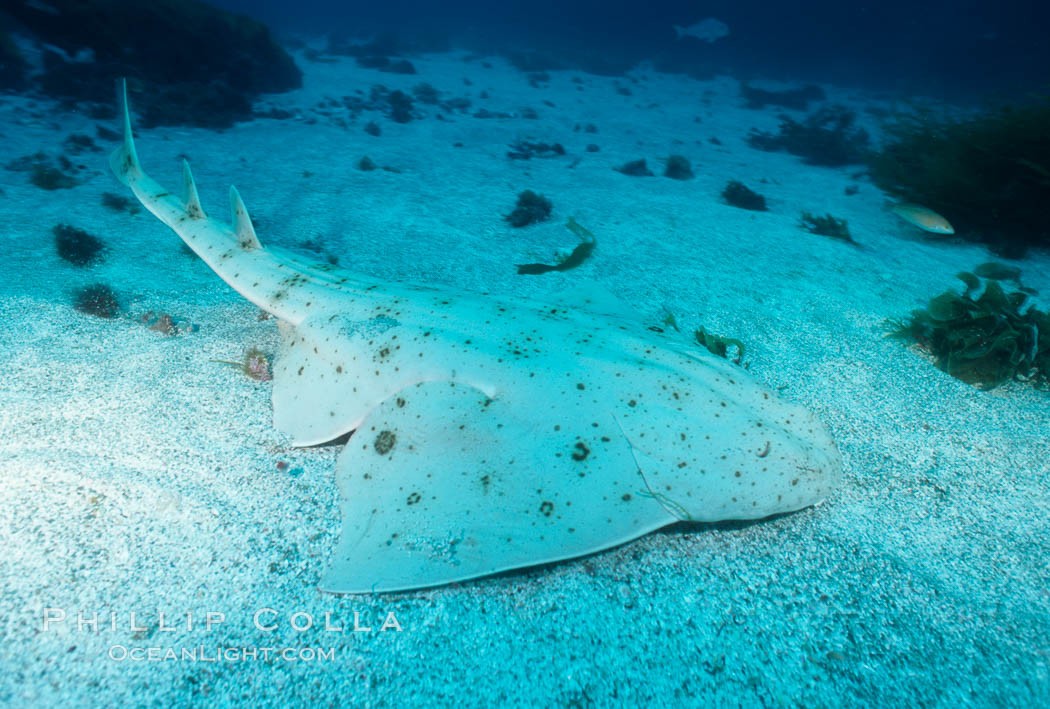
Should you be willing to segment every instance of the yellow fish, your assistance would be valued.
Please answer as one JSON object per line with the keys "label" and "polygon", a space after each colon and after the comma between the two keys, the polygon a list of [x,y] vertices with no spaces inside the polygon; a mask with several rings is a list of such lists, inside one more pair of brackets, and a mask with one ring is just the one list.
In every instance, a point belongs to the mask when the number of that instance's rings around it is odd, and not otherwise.
{"label": "yellow fish", "polygon": [[930,209],[921,205],[906,203],[892,205],[891,211],[907,222],[927,232],[946,235],[955,233],[953,228],[946,218]]}

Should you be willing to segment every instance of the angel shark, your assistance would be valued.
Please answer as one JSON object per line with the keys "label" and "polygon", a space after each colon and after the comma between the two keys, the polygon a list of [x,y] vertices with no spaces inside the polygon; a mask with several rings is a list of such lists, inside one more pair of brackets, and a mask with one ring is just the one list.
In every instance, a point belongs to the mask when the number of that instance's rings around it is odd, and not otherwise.
{"label": "angel shark", "polygon": [[342,514],[341,536],[320,588],[335,593],[385,592],[429,587],[601,551],[681,520],[755,519],[800,509],[822,501],[840,480],[841,458],[825,427],[810,412],[781,399],[733,365],[670,334],[653,331],[611,299],[587,295],[543,303],[377,280],[261,244],[240,196],[231,186],[232,225],[208,216],[202,208],[188,164],[183,162],[183,195],[176,197],[143,172],[133,140],[126,88],[122,84],[123,143],[110,157],[112,169],[148,210],[167,225],[230,286],[279,320],[284,343],[275,362],[272,393],[274,425],[301,447],[323,443],[353,432],[335,465]]}

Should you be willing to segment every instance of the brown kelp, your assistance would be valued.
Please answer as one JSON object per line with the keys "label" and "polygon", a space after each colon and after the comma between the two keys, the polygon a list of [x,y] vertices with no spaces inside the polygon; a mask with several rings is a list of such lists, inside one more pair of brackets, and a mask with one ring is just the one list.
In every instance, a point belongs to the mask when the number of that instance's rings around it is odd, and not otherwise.
{"label": "brown kelp", "polygon": [[925,309],[914,310],[906,320],[891,322],[892,335],[913,340],[933,355],[937,366],[954,377],[983,389],[991,389],[1012,380],[1027,381],[1043,388],[1050,383],[1050,314],[1028,305],[1029,295],[1022,291],[1007,291],[995,279],[983,279],[969,271],[956,274],[965,285],[964,293],[949,290],[933,298]]}

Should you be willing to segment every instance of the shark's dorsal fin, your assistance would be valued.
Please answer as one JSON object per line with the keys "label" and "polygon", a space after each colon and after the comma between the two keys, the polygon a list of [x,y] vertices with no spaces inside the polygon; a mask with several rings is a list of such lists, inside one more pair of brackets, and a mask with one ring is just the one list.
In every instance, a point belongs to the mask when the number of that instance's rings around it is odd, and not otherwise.
{"label": "shark's dorsal fin", "polygon": [[186,212],[189,217],[193,219],[203,219],[207,217],[202,208],[197,190],[188,161],[183,159],[183,190]]}
{"label": "shark's dorsal fin", "polygon": [[232,218],[235,236],[242,249],[257,249],[262,247],[258,239],[245,206],[236,188],[231,185],[230,192],[230,198],[232,210]]}

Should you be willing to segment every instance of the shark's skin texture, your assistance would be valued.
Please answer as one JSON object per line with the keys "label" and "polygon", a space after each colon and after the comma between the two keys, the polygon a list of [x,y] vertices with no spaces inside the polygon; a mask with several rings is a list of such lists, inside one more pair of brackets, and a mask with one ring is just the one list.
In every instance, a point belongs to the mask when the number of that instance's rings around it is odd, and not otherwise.
{"label": "shark's skin texture", "polygon": [[818,504],[836,487],[841,475],[840,455],[823,425],[808,411],[778,398],[739,368],[672,335],[652,331],[610,298],[587,292],[548,304],[381,281],[260,245],[238,192],[232,188],[233,226],[209,218],[202,210],[188,165],[184,165],[184,195],[177,198],[145,174],[136,155],[123,87],[124,143],[111,156],[112,169],[149,211],[170,227],[236,291],[279,319],[284,342],[274,368],[274,424],[298,445],[321,444],[353,431],[335,469],[342,500],[342,535],[320,588],[337,594],[398,591],[439,585],[601,551],[675,522],[761,518]]}

